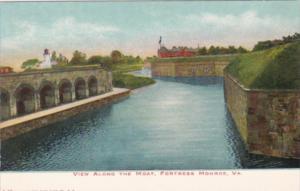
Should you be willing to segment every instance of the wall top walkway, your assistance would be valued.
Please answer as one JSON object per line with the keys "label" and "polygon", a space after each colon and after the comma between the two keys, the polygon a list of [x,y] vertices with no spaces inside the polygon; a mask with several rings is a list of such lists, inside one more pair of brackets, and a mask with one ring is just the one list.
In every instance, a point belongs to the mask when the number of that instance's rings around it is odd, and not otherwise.
{"label": "wall top walkway", "polygon": [[96,70],[94,69],[100,70],[104,70],[101,66],[97,65],[90,65],[86,66],[77,66],[63,67],[59,68],[43,69],[31,71],[18,72],[12,73],[0,74],[0,77],[5,77],[18,76],[22,76],[38,74],[51,73],[68,72],[77,71],[81,71]]}
{"label": "wall top walkway", "polygon": [[258,92],[275,93],[285,92],[288,93],[288,92],[295,93],[300,93],[300,89],[255,89],[247,88],[243,85],[235,78],[229,74],[225,72],[224,75],[225,75],[230,79],[233,81],[241,88],[245,91],[250,92]]}

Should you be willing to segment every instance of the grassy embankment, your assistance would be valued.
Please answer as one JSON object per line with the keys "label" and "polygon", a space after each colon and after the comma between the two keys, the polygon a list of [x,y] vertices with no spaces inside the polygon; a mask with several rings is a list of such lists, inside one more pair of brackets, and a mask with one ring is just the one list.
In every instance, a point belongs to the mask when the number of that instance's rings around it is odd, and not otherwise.
{"label": "grassy embankment", "polygon": [[126,88],[130,89],[134,89],[138,88],[152,84],[153,84],[156,82],[152,79],[147,77],[135,76],[131,74],[128,74],[128,72],[139,70],[140,70],[143,68],[143,64],[141,63],[138,63],[134,64],[117,64],[112,66],[113,80],[113,85],[116,87]]}
{"label": "grassy embankment", "polygon": [[293,43],[279,46],[267,50],[254,52],[249,53],[240,55],[233,60],[225,69],[225,70],[234,77],[242,84],[247,88],[264,89],[300,89],[300,42]]}

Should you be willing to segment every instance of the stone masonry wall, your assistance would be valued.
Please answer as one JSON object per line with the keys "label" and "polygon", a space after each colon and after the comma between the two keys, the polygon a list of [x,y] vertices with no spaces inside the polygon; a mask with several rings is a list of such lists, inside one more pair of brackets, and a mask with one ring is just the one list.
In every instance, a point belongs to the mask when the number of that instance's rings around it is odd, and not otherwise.
{"label": "stone masonry wall", "polygon": [[300,158],[300,91],[296,92],[282,91],[248,91],[248,143],[249,148],[252,153],[263,154],[279,157],[291,157]]}
{"label": "stone masonry wall", "polygon": [[250,153],[260,154],[277,157],[292,158],[300,158],[300,90],[256,90],[246,89],[230,76],[226,74],[224,81],[224,88],[227,106],[245,142]]}
{"label": "stone masonry wall", "polygon": [[200,61],[198,62],[185,62],[175,63],[171,62],[161,63],[152,63],[151,66],[152,76],[160,76],[179,77],[185,77],[216,76],[223,76],[223,70],[229,63],[230,62],[222,61]]}
{"label": "stone masonry wall", "polygon": [[64,110],[60,112],[55,112],[51,114],[21,123],[1,129],[0,134],[0,140],[3,141],[8,139],[33,130],[39,128],[43,127],[47,125],[51,124],[68,119],[69,117],[74,116],[80,113],[98,108],[106,104],[128,97],[130,93],[130,90],[127,90],[127,91],[102,98],[95,101],[80,105],[67,110]]}
{"label": "stone masonry wall", "polygon": [[43,85],[47,84],[51,84],[55,90],[54,95],[54,105],[58,105],[59,99],[59,86],[62,81],[66,80],[71,83],[71,89],[72,95],[71,100],[74,101],[75,99],[75,81],[80,78],[84,80],[86,85],[86,95],[89,96],[88,87],[88,82],[91,77],[96,78],[97,82],[97,94],[101,94],[112,90],[112,76],[111,72],[105,71],[101,67],[95,66],[88,66],[84,67],[73,67],[60,69],[44,70],[31,72],[13,73],[8,74],[0,75],[0,92],[7,92],[9,99],[9,107],[10,117],[3,118],[5,119],[17,116],[16,105],[16,90],[23,85],[30,86],[34,91],[34,111],[38,111],[41,109],[40,102],[40,96],[39,92]]}
{"label": "stone masonry wall", "polygon": [[228,109],[233,119],[234,120],[244,142],[247,143],[248,134],[247,111],[247,92],[246,92],[239,86],[228,76],[224,76],[224,93],[227,106]]}

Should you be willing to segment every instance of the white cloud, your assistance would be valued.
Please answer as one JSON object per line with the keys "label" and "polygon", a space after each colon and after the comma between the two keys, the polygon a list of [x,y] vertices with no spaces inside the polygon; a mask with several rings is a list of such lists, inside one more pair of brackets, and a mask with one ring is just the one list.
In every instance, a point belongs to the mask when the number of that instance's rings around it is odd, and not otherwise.
{"label": "white cloud", "polygon": [[15,33],[9,36],[1,38],[0,49],[0,65],[7,65],[18,68],[23,61],[33,57],[42,59],[42,52],[44,48],[48,48],[51,50],[55,50],[62,53],[67,56],[70,56],[72,52],[76,49],[86,52],[89,50],[99,50],[104,47],[107,47],[110,41],[109,36],[110,35],[119,31],[119,28],[113,26],[86,22],[81,22],[71,17],[65,17],[67,18],[60,19],[53,23],[45,24],[41,25],[25,21],[15,23]]}
{"label": "white cloud", "polygon": [[74,46],[87,47],[93,47],[100,43],[106,39],[106,35],[119,31],[117,27],[92,23],[80,22],[71,17],[69,17],[58,20],[52,24],[40,26],[35,23],[24,22],[20,22],[16,23],[18,34],[8,37],[1,39],[1,44],[0,46],[3,51],[16,51],[20,50],[25,51],[29,48],[35,47],[39,48],[44,47],[49,47],[49,46],[53,48],[62,46],[66,48]]}
{"label": "white cloud", "polygon": [[207,41],[224,43],[231,44],[249,44],[253,45],[255,43],[259,40],[265,40],[269,39],[280,38],[284,35],[291,34],[300,30],[300,24],[298,18],[292,19],[284,19],[277,16],[259,16],[256,12],[252,11],[248,11],[238,15],[231,14],[223,15],[209,13],[195,14],[188,15],[183,19],[185,23],[193,28],[191,31],[198,34],[203,39]]}

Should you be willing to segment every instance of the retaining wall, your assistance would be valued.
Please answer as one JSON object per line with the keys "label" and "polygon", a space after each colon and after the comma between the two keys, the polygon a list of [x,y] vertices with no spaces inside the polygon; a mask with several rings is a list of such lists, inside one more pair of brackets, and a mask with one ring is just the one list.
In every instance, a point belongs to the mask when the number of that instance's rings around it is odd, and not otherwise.
{"label": "retaining wall", "polygon": [[161,76],[172,77],[190,77],[211,76],[223,76],[223,69],[230,63],[227,61],[201,61],[197,62],[166,62],[152,63],[151,66],[152,76],[163,77]]}
{"label": "retaining wall", "polygon": [[39,128],[52,124],[59,121],[65,120],[72,116],[76,115],[83,112],[92,110],[100,107],[104,105],[112,102],[126,97],[130,95],[130,90],[125,89],[115,88],[114,91],[82,100],[70,103],[53,108],[24,116],[8,120],[0,123],[0,136],[1,142],[8,139],[33,130]]}
{"label": "retaining wall", "polygon": [[300,90],[278,90],[248,89],[244,87],[236,80],[228,74],[225,74],[224,79],[224,91],[227,107],[231,114],[242,137],[246,144],[247,148],[250,153],[261,154],[278,157],[291,158],[300,158]]}

